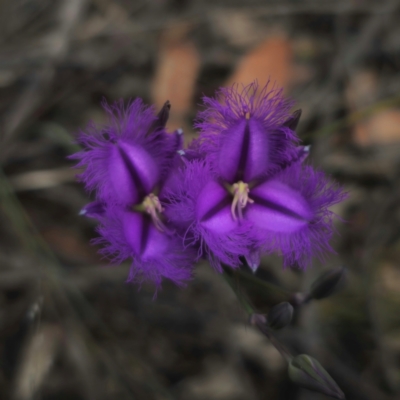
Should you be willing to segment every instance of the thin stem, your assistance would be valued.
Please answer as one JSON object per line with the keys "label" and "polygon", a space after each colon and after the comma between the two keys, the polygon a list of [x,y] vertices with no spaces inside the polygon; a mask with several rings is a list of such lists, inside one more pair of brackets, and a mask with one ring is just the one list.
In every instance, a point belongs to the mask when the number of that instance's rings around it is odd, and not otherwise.
{"label": "thin stem", "polygon": [[278,296],[282,298],[282,301],[286,301],[291,298],[292,293],[291,292],[273,284],[260,279],[253,274],[250,274],[246,272],[239,269],[237,272],[242,278],[256,285],[266,289],[271,293],[271,292]]}
{"label": "thin stem", "polygon": [[255,312],[253,306],[252,306],[244,293],[238,286],[234,281],[232,277],[228,272],[224,271],[222,275],[225,281],[231,288],[237,297],[239,301],[245,310],[249,315],[251,315]]}
{"label": "thin stem", "polygon": [[293,360],[294,357],[288,349],[282,344],[279,341],[274,335],[272,330],[266,323],[264,316],[258,314],[254,314],[251,318],[252,324],[258,327],[258,328],[270,341],[273,345],[279,352],[285,360],[289,363]]}
{"label": "thin stem", "polygon": [[354,124],[359,121],[377,112],[399,104],[400,102],[400,98],[399,94],[394,96],[390,97],[358,111],[353,112],[348,116],[333,123],[325,126],[320,129],[310,133],[302,135],[302,139],[307,139],[330,134],[331,133],[350,125]]}
{"label": "thin stem", "polygon": [[290,363],[293,358],[293,356],[287,348],[279,342],[279,341],[273,334],[272,330],[267,326],[265,317],[261,314],[257,314],[252,306],[246,296],[240,288],[234,281],[232,276],[228,271],[224,271],[222,275],[225,281],[231,288],[237,297],[239,301],[245,310],[249,315],[252,324],[258,327],[259,330],[268,338],[271,343],[279,352],[286,361]]}

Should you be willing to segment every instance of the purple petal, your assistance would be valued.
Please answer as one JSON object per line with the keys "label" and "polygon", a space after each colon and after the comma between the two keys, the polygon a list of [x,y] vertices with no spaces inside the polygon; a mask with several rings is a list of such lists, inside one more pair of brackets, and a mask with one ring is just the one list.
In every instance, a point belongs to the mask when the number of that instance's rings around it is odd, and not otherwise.
{"label": "purple petal", "polygon": [[260,240],[263,236],[263,247],[266,252],[279,252],[283,257],[284,266],[297,266],[301,268],[306,268],[310,262],[312,257],[317,257],[323,260],[325,251],[333,251],[329,243],[334,231],[333,224],[334,213],[330,211],[328,207],[343,200],[346,196],[340,186],[329,181],[325,174],[310,167],[296,163],[286,168],[277,174],[273,180],[265,182],[250,191],[250,197],[255,200],[255,204],[250,204],[244,216],[254,223],[254,229],[257,229]]}
{"label": "purple petal", "polygon": [[258,85],[254,83],[240,89],[236,86],[220,89],[218,93],[219,99],[204,97],[204,102],[209,108],[199,114],[196,126],[201,129],[200,137],[195,141],[193,146],[208,159],[216,176],[232,183],[242,180],[247,183],[259,179],[279,170],[280,166],[292,160],[295,144],[299,139],[293,130],[284,124],[293,116],[290,112],[292,102],[284,98],[281,90],[265,86],[258,94]]}
{"label": "purple petal", "polygon": [[159,172],[155,160],[143,148],[120,142],[111,151],[108,170],[110,182],[115,192],[115,196],[121,204],[135,204],[141,201],[146,194],[150,193],[157,181],[159,176]]}
{"label": "purple petal", "polygon": [[271,161],[269,155],[272,150],[270,144],[270,137],[262,125],[256,120],[252,118],[247,121],[244,117],[235,125],[230,128],[222,134],[223,136],[218,155],[218,164],[220,176],[227,181],[231,183],[239,181],[249,182],[258,177],[264,175],[271,165]]}
{"label": "purple petal", "polygon": [[274,163],[272,155],[277,149],[274,148],[271,134],[257,119],[250,118],[249,123],[250,140],[246,166],[242,180],[245,182],[251,182],[252,180],[264,175]]}
{"label": "purple petal", "polygon": [[198,258],[205,256],[214,268],[221,272],[221,262],[235,269],[241,265],[241,256],[247,256],[251,249],[259,248],[260,242],[254,237],[252,224],[246,221],[234,221],[230,210],[232,197],[221,185],[214,181],[208,164],[204,160],[196,159],[192,161],[187,161],[184,166],[175,171],[174,176],[164,188],[167,202],[166,213],[170,221],[179,226],[184,221],[185,228],[182,236],[182,240],[198,246]]}
{"label": "purple petal", "polygon": [[192,277],[192,273],[196,252],[191,248],[184,248],[181,239],[170,232],[166,233],[156,229],[148,215],[132,211],[127,211],[115,205],[108,207],[105,215],[100,220],[102,224],[98,230],[102,237],[93,241],[104,246],[101,253],[111,258],[117,263],[131,257],[133,261],[128,280],[137,282],[150,281],[156,284],[157,288],[161,285],[162,279],[166,278],[181,286]]}
{"label": "purple petal", "polygon": [[231,209],[232,197],[227,193],[226,189],[216,182],[210,181],[203,189],[198,196],[196,213],[200,224],[206,229],[215,233],[223,233],[228,232],[237,227],[237,222],[232,217]]}
{"label": "purple petal", "polygon": [[254,200],[254,203],[249,205],[245,215],[251,221],[257,226],[263,229],[278,232],[295,232],[308,224],[313,215],[307,202],[300,192],[293,189],[286,184],[275,180],[269,180],[251,190],[250,194],[250,198]]}
{"label": "purple petal", "polygon": [[134,212],[125,212],[122,217],[124,233],[127,241],[132,248],[135,254],[144,259],[154,258],[156,256],[163,253],[168,249],[169,237],[165,233],[158,231],[148,216],[142,213]]}
{"label": "purple petal", "polygon": [[[243,169],[248,158],[249,140],[249,128],[246,119],[244,118],[240,120],[233,126],[225,132],[223,132],[224,137],[222,138],[217,158],[219,175],[225,180],[232,183],[242,178],[236,179],[240,172],[243,176]],[[241,167],[242,171],[238,172]]]}
{"label": "purple petal", "polygon": [[[167,177],[176,157],[176,152],[181,145],[182,139],[178,133],[171,135],[166,133],[162,128],[167,115],[159,115],[158,120],[154,113],[154,109],[144,105],[141,99],[136,99],[125,106],[122,100],[109,105],[103,104],[109,118],[108,123],[104,126],[89,125],[84,132],[80,132],[78,142],[82,145],[83,150],[69,157],[78,161],[77,167],[86,169],[78,176],[85,184],[87,191],[95,191],[99,200],[109,203],[124,205],[135,203],[141,200],[143,196],[151,191],[157,183]],[[163,108],[168,112],[168,104]]]}

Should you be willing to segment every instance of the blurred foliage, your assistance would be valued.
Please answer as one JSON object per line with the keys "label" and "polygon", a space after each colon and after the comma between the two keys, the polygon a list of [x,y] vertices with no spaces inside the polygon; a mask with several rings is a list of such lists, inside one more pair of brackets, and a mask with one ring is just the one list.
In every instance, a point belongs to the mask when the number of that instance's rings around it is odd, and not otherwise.
{"label": "blurred foliage", "polygon": [[[129,265],[109,266],[89,243],[96,235],[93,221],[79,217],[79,210],[89,201],[66,157],[78,149],[73,137],[90,121],[103,122],[101,101],[137,97],[158,105],[170,99],[172,106],[170,128],[183,127],[188,138],[195,136],[191,126],[203,94],[210,95],[220,86],[236,82],[276,80],[304,111],[297,130],[305,144],[312,144],[311,161],[346,186],[351,196],[333,210],[345,220],[337,225],[338,234],[333,244],[337,254],[305,271],[282,269],[279,257],[267,257],[255,275],[245,268],[231,277],[231,283],[258,313],[266,313],[276,304],[289,300],[295,308],[293,322],[275,335],[294,354],[307,354],[321,363],[349,399],[396,399],[400,392],[400,266],[400,99],[400,30],[399,23],[400,1],[252,0],[245,2],[234,0],[3,0],[0,4],[0,200],[0,332],[1,342],[0,399],[37,399],[233,399],[319,399],[326,398],[290,383],[285,362],[266,338],[250,324],[239,300],[223,279],[207,265],[198,265],[195,279],[183,290],[166,282],[155,301],[153,287],[144,285],[141,289],[125,283]],[[345,281],[341,290],[330,298],[302,303],[303,297],[322,270],[345,265]]]}

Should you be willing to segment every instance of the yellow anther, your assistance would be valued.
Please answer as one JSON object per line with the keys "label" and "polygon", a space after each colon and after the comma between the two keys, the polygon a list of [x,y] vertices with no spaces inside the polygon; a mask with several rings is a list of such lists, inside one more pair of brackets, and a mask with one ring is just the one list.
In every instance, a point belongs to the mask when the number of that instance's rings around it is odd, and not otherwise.
{"label": "yellow anther", "polygon": [[162,206],[158,197],[152,193],[145,197],[145,198],[142,204],[143,207],[145,212],[146,212],[150,215],[153,222],[157,229],[162,232],[165,231],[166,227],[165,226],[162,222],[160,218],[160,214],[165,210],[162,207]]}
{"label": "yellow anther", "polygon": [[246,112],[245,115],[246,120],[249,120],[251,115],[250,116],[250,112]]}
{"label": "yellow anther", "polygon": [[250,190],[248,184],[243,182],[244,181],[240,181],[232,185],[233,193],[233,199],[231,207],[231,211],[233,219],[235,220],[237,219],[236,212],[236,208],[238,212],[239,218],[240,220],[243,216],[242,210],[245,208],[248,203],[255,203],[249,196]]}

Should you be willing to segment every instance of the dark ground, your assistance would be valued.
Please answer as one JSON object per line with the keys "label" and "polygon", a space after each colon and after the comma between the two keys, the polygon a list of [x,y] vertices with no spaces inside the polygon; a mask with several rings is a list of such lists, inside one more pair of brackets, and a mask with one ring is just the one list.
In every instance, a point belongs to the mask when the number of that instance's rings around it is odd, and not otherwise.
{"label": "dark ground", "polygon": [[[220,276],[205,265],[199,265],[195,279],[183,290],[166,282],[154,302],[154,287],[144,285],[141,289],[125,283],[129,264],[111,268],[88,243],[95,235],[93,221],[77,216],[81,207],[89,200],[66,157],[77,150],[73,135],[90,120],[103,121],[100,101],[139,96],[158,106],[168,99],[172,102],[171,129],[182,125],[188,135],[202,93],[209,95],[226,82],[276,79],[304,111],[298,132],[305,144],[312,144],[312,163],[333,175],[350,193],[349,199],[334,210],[345,219],[333,244],[338,255],[329,256],[325,265],[315,265],[305,272],[282,269],[279,258],[266,258],[255,277],[245,271],[236,278],[260,312],[267,312],[271,306],[290,297],[291,293],[306,290],[322,269],[346,266],[346,282],[339,294],[299,309],[293,324],[277,336],[294,352],[311,354],[323,364],[351,400],[383,400],[400,398],[400,108],[400,1],[359,1],[159,0],[3,0],[0,4],[0,115],[1,121],[0,304],[0,399],[97,399],[289,400],[322,399],[327,397],[296,387],[288,381],[286,363],[263,335],[250,326],[238,300]],[[285,289],[272,291],[269,284]]]}

